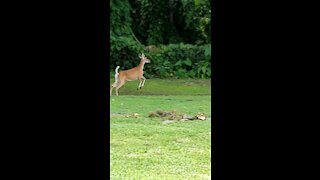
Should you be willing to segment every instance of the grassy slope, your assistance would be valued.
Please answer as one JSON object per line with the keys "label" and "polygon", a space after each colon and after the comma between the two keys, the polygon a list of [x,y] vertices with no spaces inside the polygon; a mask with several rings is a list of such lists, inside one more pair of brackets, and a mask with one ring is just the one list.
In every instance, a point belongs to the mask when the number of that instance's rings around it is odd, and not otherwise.
{"label": "grassy slope", "polygon": [[[178,112],[194,115],[198,112],[204,112],[206,115],[211,116],[210,91],[209,87],[210,83],[202,81],[183,82],[183,80],[174,81],[158,80],[149,80],[150,82],[145,86],[144,93],[153,93],[149,90],[154,89],[153,95],[162,95],[179,94],[180,91],[189,95],[175,96],[113,96],[110,101],[111,119],[110,123],[111,127],[110,135],[111,139],[110,149],[111,169],[111,179],[209,179],[211,170],[210,151],[211,146],[210,139],[211,126],[210,121],[196,121],[178,122],[171,124],[163,124],[161,120],[156,118],[152,119],[147,117],[149,112],[160,110],[175,110]],[[138,113],[138,118],[129,118],[124,115]],[[136,89],[132,92],[128,85],[126,89],[121,92],[136,93]],[[199,86],[188,86],[187,83],[201,84]],[[136,83],[129,82],[135,89],[137,85],[137,80]],[[200,94],[204,96],[195,96],[195,94]]]}

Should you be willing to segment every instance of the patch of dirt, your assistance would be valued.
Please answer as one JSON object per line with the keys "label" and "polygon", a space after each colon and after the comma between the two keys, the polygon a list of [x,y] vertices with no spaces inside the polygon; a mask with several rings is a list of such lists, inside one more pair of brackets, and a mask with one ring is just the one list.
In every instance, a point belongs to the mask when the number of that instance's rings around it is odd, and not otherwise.
{"label": "patch of dirt", "polygon": [[193,116],[191,115],[178,113],[175,111],[165,111],[160,110],[153,112],[149,113],[149,118],[160,118],[164,119],[166,123],[164,124],[168,124],[168,121],[181,121],[198,120],[206,120],[206,117],[204,113],[200,112]]}
{"label": "patch of dirt", "polygon": [[139,114],[138,113],[134,113],[132,114],[127,115],[124,117],[131,118],[138,118]]}
{"label": "patch of dirt", "polygon": [[[211,117],[206,117],[206,115],[204,113],[200,112],[194,115],[190,115],[181,113],[177,113],[175,110],[171,111],[167,111],[157,110],[159,111],[151,112],[149,113],[148,117],[151,118],[160,118],[163,120],[163,124],[170,124],[179,121],[202,120],[200,121],[202,121],[206,120],[211,121]],[[111,117],[115,117],[132,118],[137,118],[142,117],[137,113],[130,113],[132,114],[123,113],[117,112],[119,113],[110,113]]]}
{"label": "patch of dirt", "polygon": [[111,113],[111,115],[110,113],[111,117],[118,117],[133,118],[138,118],[139,116],[139,114],[137,113],[128,114],[124,113]]}

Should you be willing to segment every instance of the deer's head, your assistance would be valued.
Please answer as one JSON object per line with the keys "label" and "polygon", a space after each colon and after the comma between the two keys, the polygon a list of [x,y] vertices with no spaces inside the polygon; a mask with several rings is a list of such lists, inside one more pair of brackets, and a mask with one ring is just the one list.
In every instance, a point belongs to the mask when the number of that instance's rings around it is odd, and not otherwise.
{"label": "deer's head", "polygon": [[144,61],[146,63],[150,63],[150,60],[146,58],[148,57],[144,57],[146,56],[142,53],[143,54],[139,55],[139,59],[140,57],[141,61]]}

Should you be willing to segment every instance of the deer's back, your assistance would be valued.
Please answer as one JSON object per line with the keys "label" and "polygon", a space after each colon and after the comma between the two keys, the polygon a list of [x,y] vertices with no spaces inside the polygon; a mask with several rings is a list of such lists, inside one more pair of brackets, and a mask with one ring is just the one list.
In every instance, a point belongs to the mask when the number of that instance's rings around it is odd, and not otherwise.
{"label": "deer's back", "polygon": [[124,78],[128,80],[136,80],[141,76],[143,75],[143,70],[136,68],[132,68],[132,69],[121,71],[120,70],[119,75],[120,79],[123,79]]}

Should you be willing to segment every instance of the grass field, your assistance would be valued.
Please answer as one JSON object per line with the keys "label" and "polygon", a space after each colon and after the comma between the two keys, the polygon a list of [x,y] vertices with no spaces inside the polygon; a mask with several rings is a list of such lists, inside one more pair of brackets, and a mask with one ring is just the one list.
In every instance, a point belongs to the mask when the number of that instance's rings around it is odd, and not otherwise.
{"label": "grass field", "polygon": [[[120,92],[120,97],[112,96],[110,103],[111,118],[110,123],[110,178],[115,180],[120,179],[205,179],[211,179],[211,127],[210,80],[158,80],[147,80],[143,90],[137,92],[138,81],[130,82],[123,87]],[[204,121],[195,120],[193,121],[179,121],[169,124],[163,124],[165,119],[157,118],[149,118],[147,114],[158,110],[170,111],[174,110],[178,112],[193,115],[199,112],[203,112],[208,119]],[[138,116],[130,116],[136,112]]]}
{"label": "grass field", "polygon": [[[140,95],[138,96],[145,95],[211,95],[211,80],[203,80],[187,79],[189,80],[181,79],[146,79],[144,88],[138,91],[137,88],[139,84],[139,81],[131,81],[127,82],[124,86],[119,89],[119,95],[123,94],[124,95]],[[114,82],[114,78],[109,80],[111,81],[109,82]],[[115,94],[115,90],[114,89],[113,94]]]}

